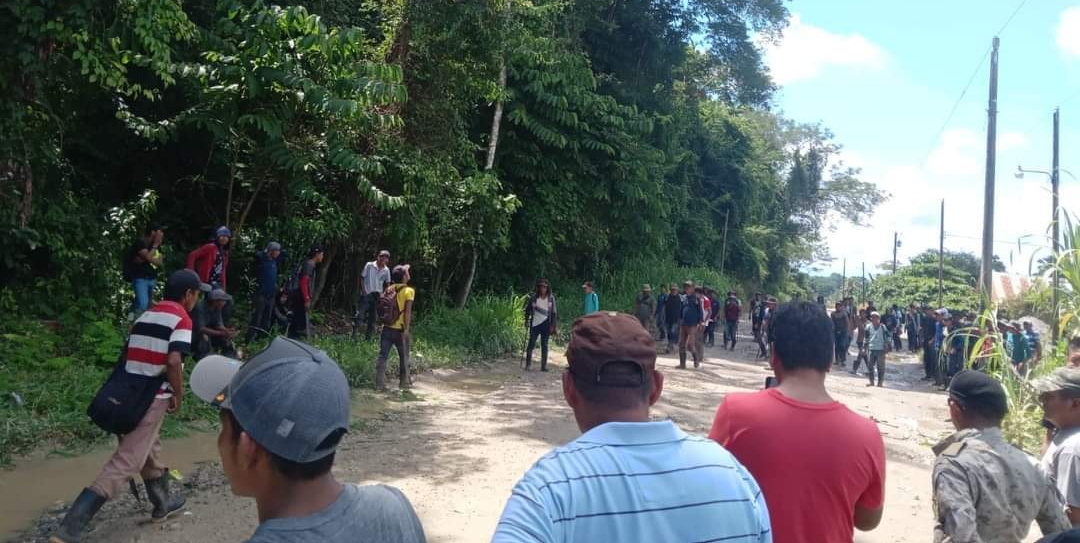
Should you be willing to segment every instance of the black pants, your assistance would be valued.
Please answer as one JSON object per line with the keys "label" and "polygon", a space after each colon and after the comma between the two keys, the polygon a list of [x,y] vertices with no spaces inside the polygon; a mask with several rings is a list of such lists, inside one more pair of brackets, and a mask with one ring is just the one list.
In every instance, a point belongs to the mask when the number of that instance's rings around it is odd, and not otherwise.
{"label": "black pants", "polygon": [[885,372],[885,364],[886,354],[884,350],[871,350],[869,353],[869,358],[867,363],[869,382],[874,385],[875,369],[877,376],[877,385],[880,386],[882,385]]}
{"label": "black pants", "polygon": [[290,303],[292,312],[288,336],[294,339],[309,340],[310,336],[308,311],[305,306],[303,297],[298,290],[290,295]]}
{"label": "black pants", "polygon": [[902,342],[900,332],[898,328],[893,333],[893,350],[899,352],[902,348]]}
{"label": "black pants", "polygon": [[840,332],[842,333],[835,333],[834,337],[835,357],[835,362],[840,363],[846,362],[848,348],[849,346],[849,339],[846,333]]}
{"label": "black pants", "polygon": [[532,327],[529,332],[529,338],[526,351],[526,369],[528,369],[531,365],[533,351],[536,345],[536,341],[539,336],[541,349],[541,370],[545,371],[548,359],[549,341],[551,329],[550,325],[551,321],[548,319],[542,323]]}
{"label": "black pants", "polygon": [[759,347],[759,356],[764,358],[767,354],[767,349],[765,341],[765,334],[761,323],[753,323],[753,334],[755,341]]}
{"label": "black pants", "polygon": [[366,322],[366,339],[370,340],[373,336],[375,330],[377,317],[377,307],[380,293],[376,292],[366,294],[362,294],[358,301],[358,308],[354,320],[354,331],[359,329],[362,323]]}
{"label": "black pants", "polygon": [[245,341],[249,343],[257,337],[261,336],[265,337],[270,335],[273,326],[274,318],[274,312],[275,294],[264,295],[257,292],[253,298],[252,315],[247,332]]}
{"label": "black pants", "polygon": [[715,319],[708,322],[704,332],[704,343],[710,347],[714,346],[715,342],[715,331],[717,322]]}
{"label": "black pants", "polygon": [[924,347],[923,354],[923,358],[925,377],[930,378],[938,379],[937,357],[938,358],[936,349],[932,345],[930,346]]}
{"label": "black pants", "polygon": [[919,341],[918,334],[916,329],[912,327],[908,327],[906,331],[907,332],[907,336],[909,351],[913,353],[918,352]]}
{"label": "black pants", "polygon": [[385,326],[380,337],[380,347],[375,369],[376,389],[385,389],[386,366],[391,348],[396,348],[399,360],[399,384],[401,388],[409,387],[409,342],[401,330]]}
{"label": "black pants", "polygon": [[236,358],[236,351],[231,340],[225,337],[215,336],[210,336],[203,334],[199,334],[193,343],[192,353],[194,360],[199,360],[211,354],[217,353],[230,358]]}

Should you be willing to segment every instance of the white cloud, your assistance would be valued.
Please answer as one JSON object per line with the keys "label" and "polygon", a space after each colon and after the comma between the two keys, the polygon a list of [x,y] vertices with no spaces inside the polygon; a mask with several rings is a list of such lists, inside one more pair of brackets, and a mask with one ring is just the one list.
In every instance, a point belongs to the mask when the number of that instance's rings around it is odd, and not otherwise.
{"label": "white cloud", "polygon": [[1028,143],[1028,139],[1026,135],[1020,132],[1005,132],[998,137],[997,148],[998,152],[1004,152],[1016,149],[1020,149],[1026,147]]}
{"label": "white cloud", "polygon": [[1068,8],[1062,12],[1056,32],[1056,42],[1058,46],[1067,56],[1080,57],[1080,6],[1076,6]]}
{"label": "white cloud", "polygon": [[969,176],[980,172],[980,148],[985,145],[976,132],[966,129],[952,129],[945,132],[942,136],[941,144],[931,153],[927,161],[927,167],[931,173],[945,177],[956,176]]}
{"label": "white cloud", "polygon": [[831,33],[824,29],[803,22],[796,13],[791,18],[788,25],[778,43],[767,43],[763,45],[767,64],[775,82],[781,85],[818,76],[827,67],[836,66],[877,69],[884,65],[886,56],[881,48],[857,33],[844,35]]}

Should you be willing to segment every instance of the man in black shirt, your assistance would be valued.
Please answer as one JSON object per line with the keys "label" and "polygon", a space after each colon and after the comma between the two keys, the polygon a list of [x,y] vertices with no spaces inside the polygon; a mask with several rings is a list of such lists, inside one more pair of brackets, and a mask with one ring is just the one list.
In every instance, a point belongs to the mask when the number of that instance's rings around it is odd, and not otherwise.
{"label": "man in black shirt", "polygon": [[134,241],[125,254],[122,269],[125,278],[132,283],[134,291],[134,298],[129,317],[132,322],[149,308],[159,269],[162,264],[162,256],[160,250],[163,238],[163,229],[159,224],[151,223],[142,236]]}

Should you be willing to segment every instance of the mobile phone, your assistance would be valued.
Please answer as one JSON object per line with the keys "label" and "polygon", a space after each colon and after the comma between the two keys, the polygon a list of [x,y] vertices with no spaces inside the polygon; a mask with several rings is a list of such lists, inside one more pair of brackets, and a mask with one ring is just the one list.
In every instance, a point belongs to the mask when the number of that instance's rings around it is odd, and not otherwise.
{"label": "mobile phone", "polygon": [[768,376],[765,380],[764,388],[766,389],[775,387],[779,385],[778,379],[774,376]]}

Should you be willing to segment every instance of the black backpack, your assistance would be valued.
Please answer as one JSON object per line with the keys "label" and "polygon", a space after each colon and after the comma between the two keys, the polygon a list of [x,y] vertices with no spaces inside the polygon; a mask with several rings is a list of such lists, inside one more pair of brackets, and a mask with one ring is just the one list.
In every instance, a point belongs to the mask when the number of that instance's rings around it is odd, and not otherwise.
{"label": "black backpack", "polygon": [[109,433],[123,435],[133,431],[147,412],[165,380],[164,374],[152,377],[126,372],[127,344],[121,350],[118,361],[113,371],[94,397],[87,409],[87,414],[97,426]]}

